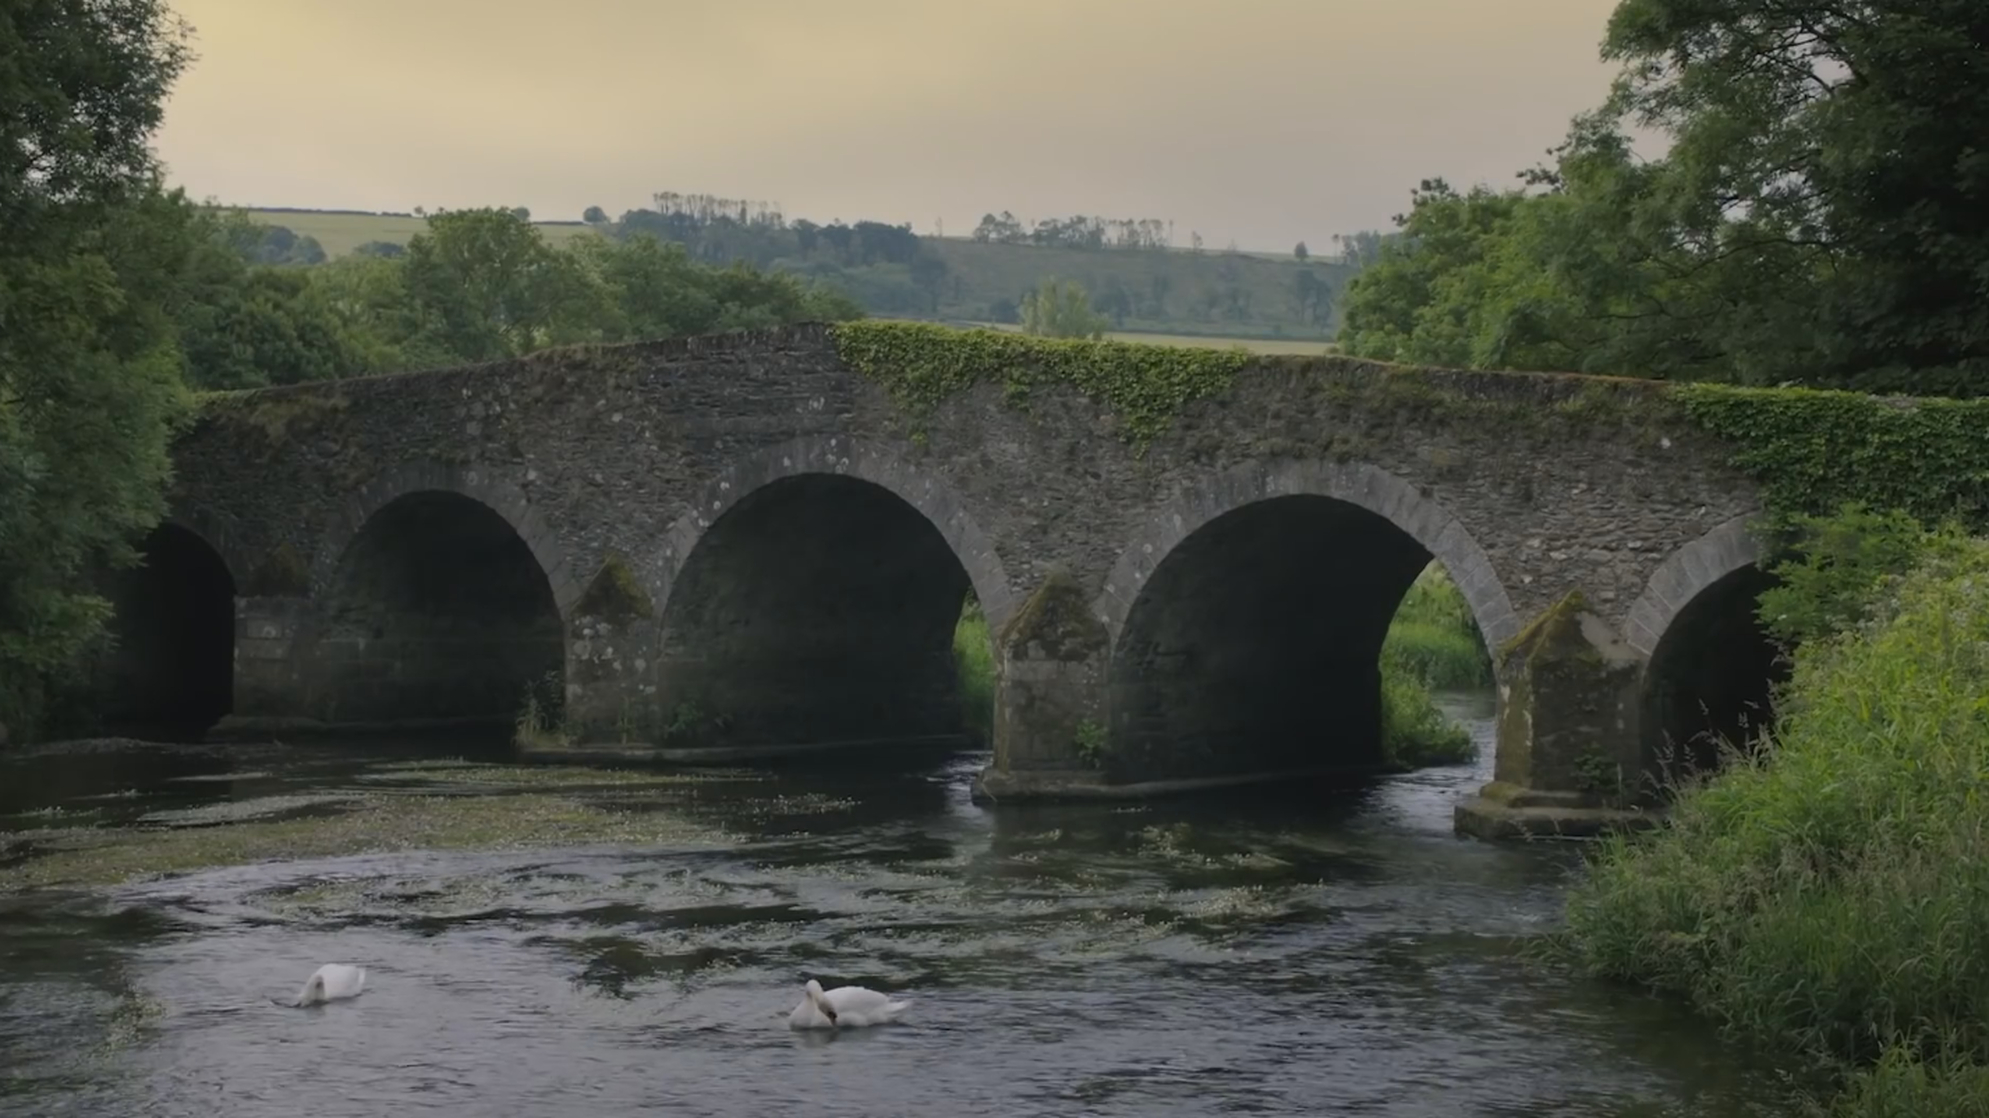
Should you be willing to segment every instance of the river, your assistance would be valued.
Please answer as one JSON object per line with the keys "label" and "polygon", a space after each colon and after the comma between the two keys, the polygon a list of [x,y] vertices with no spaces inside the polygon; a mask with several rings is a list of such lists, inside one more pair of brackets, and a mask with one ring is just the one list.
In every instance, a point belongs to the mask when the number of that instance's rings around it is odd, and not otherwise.
{"label": "river", "polygon": [[[1779,1077],[1671,1005],[1571,978],[1527,948],[1553,922],[1579,850],[1568,844],[1493,845],[1452,836],[1451,806],[1490,776],[1492,724],[1486,696],[1443,697],[1481,742],[1481,761],[1336,793],[983,810],[967,794],[983,757],[679,776],[502,767],[432,744],[32,754],[1,761],[0,1112],[11,1116],[458,1115],[1272,1115],[1723,1116],[1783,1113]],[[915,1001],[903,1024],[832,1034],[792,1033],[784,1020],[807,977],[884,987]],[[280,1006],[319,963],[364,964],[368,990],[358,999],[305,1010]],[[298,859],[206,868],[136,884],[64,885],[274,854]]]}

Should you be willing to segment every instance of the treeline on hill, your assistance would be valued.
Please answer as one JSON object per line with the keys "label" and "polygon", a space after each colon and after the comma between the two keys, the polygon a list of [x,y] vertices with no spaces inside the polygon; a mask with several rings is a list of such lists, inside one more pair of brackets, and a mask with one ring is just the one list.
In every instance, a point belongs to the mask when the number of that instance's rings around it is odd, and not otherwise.
{"label": "treeline on hill", "polygon": [[[1171,224],[1154,219],[1126,220],[1081,216],[1040,221],[1027,232],[1012,215],[988,216],[970,238],[924,237],[903,223],[791,220],[769,203],[666,191],[655,195],[651,205],[613,217],[596,205],[583,214],[584,229],[549,222],[540,227],[574,244],[590,233],[620,242],[643,236],[682,246],[693,260],[712,265],[742,264],[793,275],[841,290],[871,315],[1018,324],[1023,297],[1051,278],[1078,285],[1113,329],[1216,336],[1324,338],[1337,324],[1337,296],[1351,270],[1342,261],[1314,258],[1300,244],[1290,258],[1202,250],[1199,234],[1191,234],[1191,249],[1170,250]],[[378,222],[352,252],[392,256],[400,249],[390,230],[408,227],[412,216],[263,211],[255,217],[282,229],[316,220],[359,229],[370,216]]]}
{"label": "treeline on hill", "polygon": [[1043,220],[1027,231],[1012,214],[986,215],[970,239],[920,237],[908,225],[862,220],[850,224],[787,219],[773,205],[704,195],[660,193],[650,208],[631,210],[612,222],[596,206],[588,214],[596,228],[617,239],[646,234],[685,246],[694,258],[714,263],[741,260],[836,286],[872,314],[1008,324],[1020,323],[1023,300],[1047,279],[1076,283],[1115,329],[1208,334],[1324,336],[1335,326],[1336,297],[1349,271],[1338,262],[1270,259],[1236,252],[1203,253],[1198,233],[1189,252],[1171,251],[1171,224],[1157,219],[1111,219],[1086,215]]}

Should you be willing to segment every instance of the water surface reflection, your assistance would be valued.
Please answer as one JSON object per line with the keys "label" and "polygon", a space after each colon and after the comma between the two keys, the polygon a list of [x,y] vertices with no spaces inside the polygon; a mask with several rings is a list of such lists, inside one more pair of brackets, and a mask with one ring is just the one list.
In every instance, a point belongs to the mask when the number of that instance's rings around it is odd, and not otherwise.
{"label": "water surface reflection", "polygon": [[[1480,764],[1395,778],[1362,791],[1130,805],[979,809],[966,796],[979,756],[899,770],[789,771],[688,785],[612,784],[598,774],[536,775],[535,791],[682,817],[688,841],[659,845],[408,851],[219,869],[107,891],[0,896],[0,1107],[10,1114],[170,1115],[593,1114],[1037,1115],[1104,1114],[1622,1115],[1775,1113],[1776,1083],[1672,1009],[1529,965],[1521,946],[1555,918],[1572,849],[1483,844],[1452,836],[1451,806],[1489,776],[1489,702],[1463,695],[1446,700],[1487,744]],[[239,826],[263,811],[339,811],[340,798],[404,790],[481,797],[510,792],[504,770],[342,752],[267,749],[173,768],[156,760],[77,776],[73,760],[14,761],[0,779],[15,830],[66,825]],[[917,1002],[903,1027],[796,1036],[783,1021],[805,976],[903,991]],[[325,960],[367,965],[370,990],[357,1001],[301,1011],[273,1005]],[[44,765],[57,803],[24,800],[21,766]]]}

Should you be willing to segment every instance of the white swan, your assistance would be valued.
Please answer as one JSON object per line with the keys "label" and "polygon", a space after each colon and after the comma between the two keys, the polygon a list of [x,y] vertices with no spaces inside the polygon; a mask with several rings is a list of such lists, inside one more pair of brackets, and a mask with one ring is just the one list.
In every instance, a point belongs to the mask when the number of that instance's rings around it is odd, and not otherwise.
{"label": "white swan", "polygon": [[892,1000],[888,995],[859,986],[843,986],[826,992],[817,980],[811,979],[806,983],[804,998],[790,1015],[789,1026],[796,1029],[859,1027],[881,1024],[892,1021],[912,1004],[909,1000]]}
{"label": "white swan", "polygon": [[327,964],[318,968],[308,979],[292,1004],[299,1007],[320,1004],[330,1001],[355,997],[361,993],[365,978],[365,968],[342,964]]}

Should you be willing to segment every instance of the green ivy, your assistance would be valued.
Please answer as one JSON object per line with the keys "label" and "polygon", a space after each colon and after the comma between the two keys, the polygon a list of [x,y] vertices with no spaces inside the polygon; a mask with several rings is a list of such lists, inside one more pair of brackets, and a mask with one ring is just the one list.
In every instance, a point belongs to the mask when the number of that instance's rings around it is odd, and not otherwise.
{"label": "green ivy", "polygon": [[1024,404],[1031,388],[1066,384],[1115,413],[1125,439],[1141,449],[1166,430],[1186,404],[1225,392],[1252,356],[1244,349],[1210,349],[1106,341],[1047,339],[986,329],[962,330],[924,323],[859,320],[832,327],[839,355],[848,366],[883,386],[916,423],[943,401],[979,383],[1001,384],[1010,403]]}
{"label": "green ivy", "polygon": [[1759,481],[1771,524],[1779,527],[1804,514],[1826,514],[1854,501],[1877,509],[1900,509],[1929,525],[1952,516],[1974,531],[1989,529],[1989,399],[1883,398],[1848,392],[1789,388],[1767,389],[1685,383],[1671,392],[1698,426],[1736,446],[1730,463]]}

